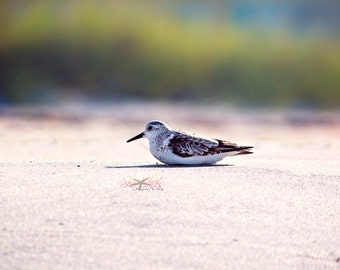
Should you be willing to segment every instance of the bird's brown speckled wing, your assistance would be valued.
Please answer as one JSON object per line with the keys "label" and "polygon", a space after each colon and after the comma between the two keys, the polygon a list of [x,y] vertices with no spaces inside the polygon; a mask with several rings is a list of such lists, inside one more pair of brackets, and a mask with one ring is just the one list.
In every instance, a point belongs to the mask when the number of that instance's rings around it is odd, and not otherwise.
{"label": "bird's brown speckled wing", "polygon": [[248,149],[252,147],[241,147],[236,144],[226,141],[219,140],[213,139],[208,139],[189,134],[183,133],[176,133],[169,141],[169,145],[172,149],[173,153],[181,157],[202,156],[212,155],[217,154],[228,152],[236,152],[240,151],[241,154],[242,150],[245,154],[247,148]]}

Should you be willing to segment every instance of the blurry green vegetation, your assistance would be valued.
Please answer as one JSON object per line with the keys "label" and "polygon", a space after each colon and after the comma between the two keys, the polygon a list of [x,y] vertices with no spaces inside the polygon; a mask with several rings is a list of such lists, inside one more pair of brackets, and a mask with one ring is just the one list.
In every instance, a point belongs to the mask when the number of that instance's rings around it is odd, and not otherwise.
{"label": "blurry green vegetation", "polygon": [[209,100],[222,100],[244,104],[266,104],[271,106],[302,105],[321,107],[336,107],[340,105],[340,42],[338,37],[322,39],[310,37],[301,39],[283,31],[274,34],[257,31],[251,33],[231,28],[226,22],[210,21],[201,22],[184,21],[164,9],[155,2],[137,2],[119,1],[115,2],[103,1],[33,1],[29,4],[15,5],[9,1],[0,5],[0,19],[2,23],[0,42],[0,89],[4,99],[13,102],[30,102],[48,98],[78,94],[102,98],[127,98],[132,97],[163,99]]}

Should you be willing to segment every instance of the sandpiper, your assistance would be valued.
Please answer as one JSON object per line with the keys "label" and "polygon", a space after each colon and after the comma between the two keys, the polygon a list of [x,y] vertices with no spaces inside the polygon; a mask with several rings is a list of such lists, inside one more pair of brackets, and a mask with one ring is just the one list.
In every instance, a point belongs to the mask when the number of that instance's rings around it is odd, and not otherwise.
{"label": "sandpiper", "polygon": [[154,157],[163,163],[171,165],[211,165],[221,160],[227,156],[240,155],[253,153],[248,150],[254,147],[250,146],[239,146],[236,144],[223,140],[206,138],[193,133],[189,133],[177,130],[171,128],[163,122],[159,121],[152,121],[146,124],[145,131],[128,140],[127,143],[144,137],[148,139],[150,151]]}

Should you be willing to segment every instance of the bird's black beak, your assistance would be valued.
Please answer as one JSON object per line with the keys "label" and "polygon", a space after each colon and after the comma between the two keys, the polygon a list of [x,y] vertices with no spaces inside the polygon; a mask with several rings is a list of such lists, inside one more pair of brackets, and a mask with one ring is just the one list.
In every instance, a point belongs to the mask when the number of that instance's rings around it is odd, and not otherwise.
{"label": "bird's black beak", "polygon": [[144,137],[144,132],[141,133],[135,136],[128,140],[127,141],[128,144],[130,142]]}

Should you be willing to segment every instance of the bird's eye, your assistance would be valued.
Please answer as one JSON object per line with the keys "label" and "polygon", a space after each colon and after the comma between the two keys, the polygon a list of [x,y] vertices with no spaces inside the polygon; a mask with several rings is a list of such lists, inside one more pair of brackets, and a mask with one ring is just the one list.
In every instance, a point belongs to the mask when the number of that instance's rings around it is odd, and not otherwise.
{"label": "bird's eye", "polygon": [[149,131],[153,130],[152,129],[152,126],[150,126],[146,129]]}

